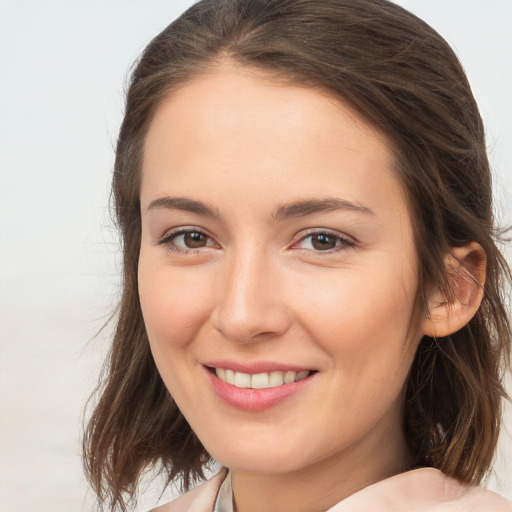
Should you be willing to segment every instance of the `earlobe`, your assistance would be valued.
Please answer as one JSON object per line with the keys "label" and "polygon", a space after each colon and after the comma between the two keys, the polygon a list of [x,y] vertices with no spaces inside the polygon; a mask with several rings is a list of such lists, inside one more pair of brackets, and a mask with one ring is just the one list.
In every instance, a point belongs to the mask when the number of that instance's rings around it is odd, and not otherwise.
{"label": "earlobe", "polygon": [[447,292],[439,290],[433,290],[427,300],[428,309],[423,322],[423,334],[432,337],[442,337],[452,334],[460,329],[470,321],[479,309],[484,293],[484,287],[486,275],[486,256],[482,247],[476,241],[465,246],[453,248],[445,262],[449,288]]}

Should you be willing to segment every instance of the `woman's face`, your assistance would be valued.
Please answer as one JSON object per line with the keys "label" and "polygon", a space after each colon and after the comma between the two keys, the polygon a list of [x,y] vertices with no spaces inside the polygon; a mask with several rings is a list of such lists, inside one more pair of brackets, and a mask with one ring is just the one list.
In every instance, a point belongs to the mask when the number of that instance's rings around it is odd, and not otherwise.
{"label": "woman's face", "polygon": [[146,138],[141,193],[142,237],[139,265],[140,300],[153,355],[165,384],[208,452],[223,464],[239,470],[282,473],[308,467],[323,461],[377,460],[380,453],[396,457],[397,446],[403,444],[401,409],[403,388],[422,329],[407,337],[417,283],[417,263],[410,217],[400,185],[394,175],[391,150],[385,138],[345,105],[314,89],[272,84],[256,72],[222,67],[172,93],[158,108]]}

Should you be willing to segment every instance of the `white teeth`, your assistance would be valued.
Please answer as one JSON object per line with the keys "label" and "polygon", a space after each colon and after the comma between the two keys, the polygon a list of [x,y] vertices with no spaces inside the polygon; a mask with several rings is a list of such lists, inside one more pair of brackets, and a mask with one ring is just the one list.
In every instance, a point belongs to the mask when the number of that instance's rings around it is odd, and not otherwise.
{"label": "white teeth", "polygon": [[296,381],[302,380],[308,376],[310,372],[306,370],[305,370],[298,373],[297,374],[295,378],[295,382]]}
{"label": "white teeth", "polygon": [[261,374],[256,374],[252,375],[251,380],[251,387],[255,389],[261,389],[268,388],[269,386],[269,377],[268,373],[259,373]]}
{"label": "white teeth", "polygon": [[251,386],[251,375],[244,373],[240,372],[236,372],[235,375],[234,385],[237,387],[242,388],[250,388]]}
{"label": "white teeth", "polygon": [[[233,370],[229,370],[229,369],[224,372],[226,372],[225,377],[225,381],[230,384],[233,385],[235,384],[235,373]],[[222,379],[222,377],[221,377],[217,374],[218,377]]]}
{"label": "white teeth", "polygon": [[269,387],[276,387],[284,384],[284,372],[274,371],[269,373]]}
{"label": "white teeth", "polygon": [[309,376],[310,372],[306,370],[298,372],[290,371],[285,372],[277,371],[255,374],[249,374],[221,368],[216,368],[215,372],[218,378],[230,384],[240,388],[265,389],[280,386],[284,384],[289,384],[303,379]]}
{"label": "white teeth", "polygon": [[296,372],[290,371],[289,371],[285,373],[284,378],[284,383],[287,384],[291,383],[295,381]]}

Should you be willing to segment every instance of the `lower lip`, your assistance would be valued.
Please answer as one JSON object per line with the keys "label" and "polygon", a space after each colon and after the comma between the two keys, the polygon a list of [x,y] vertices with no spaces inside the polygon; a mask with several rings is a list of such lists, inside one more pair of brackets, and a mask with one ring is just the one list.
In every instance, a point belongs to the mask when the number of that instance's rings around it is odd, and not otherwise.
{"label": "lower lip", "polygon": [[235,408],[247,411],[256,412],[265,410],[275,406],[283,401],[299,392],[310,383],[316,374],[315,373],[301,380],[292,383],[270,388],[260,389],[240,388],[223,381],[216,376],[213,372],[205,368],[214,391],[221,399],[229,405]]}

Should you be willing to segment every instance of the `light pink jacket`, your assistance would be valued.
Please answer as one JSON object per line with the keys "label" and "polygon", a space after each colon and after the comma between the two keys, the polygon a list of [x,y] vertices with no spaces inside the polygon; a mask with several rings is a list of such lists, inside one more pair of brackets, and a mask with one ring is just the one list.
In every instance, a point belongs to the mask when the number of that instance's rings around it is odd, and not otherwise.
{"label": "light pink jacket", "polygon": [[[480,487],[472,487],[464,485],[433,468],[422,468],[394,476],[369,486],[350,496],[331,508],[326,512],[512,512],[512,503],[492,492]],[[226,470],[221,470],[218,474],[203,484],[173,501],[157,508],[152,512],[212,512],[219,488],[226,474]]]}

